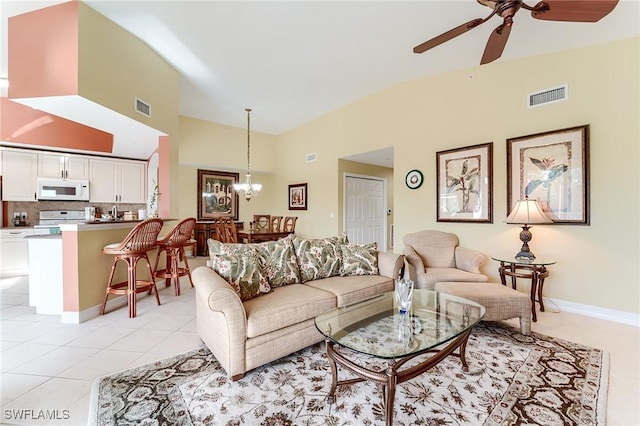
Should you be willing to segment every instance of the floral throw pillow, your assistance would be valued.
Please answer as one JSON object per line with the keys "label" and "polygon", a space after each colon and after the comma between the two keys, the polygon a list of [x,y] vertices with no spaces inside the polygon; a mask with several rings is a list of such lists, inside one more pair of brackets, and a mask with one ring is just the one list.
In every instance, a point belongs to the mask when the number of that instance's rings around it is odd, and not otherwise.
{"label": "floral throw pillow", "polygon": [[340,246],[342,261],[342,267],[340,271],[340,276],[365,275],[377,275],[379,272],[377,262],[377,244],[375,243],[363,244],[344,244]]}
{"label": "floral throw pillow", "polygon": [[294,249],[293,241],[293,237],[291,236],[275,241],[270,241],[256,244],[256,248],[260,261],[263,273],[266,277],[271,287],[273,288],[300,282],[300,273]]}
{"label": "floral throw pillow", "polygon": [[211,268],[229,283],[234,289],[242,301],[248,300],[258,296],[263,293],[268,293],[271,289],[267,280],[263,275],[260,268],[258,254],[254,248],[241,255],[215,254],[211,254]]}
{"label": "floral throw pillow", "polygon": [[294,243],[295,253],[298,260],[298,264],[300,271],[300,278],[303,283],[308,281],[340,275],[341,263],[341,254],[338,246],[346,242],[346,236],[333,237],[320,239],[301,239],[295,238]]}

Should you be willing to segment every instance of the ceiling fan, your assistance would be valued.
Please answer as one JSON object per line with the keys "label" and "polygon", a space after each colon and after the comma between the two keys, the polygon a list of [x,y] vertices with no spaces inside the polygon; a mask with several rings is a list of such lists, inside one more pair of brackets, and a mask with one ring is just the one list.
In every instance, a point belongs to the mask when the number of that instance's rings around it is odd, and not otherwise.
{"label": "ceiling fan", "polygon": [[413,48],[413,53],[422,53],[456,37],[486,22],[495,15],[502,17],[504,21],[494,29],[486,45],[481,61],[481,65],[492,62],[501,56],[506,45],[513,23],[513,18],[520,8],[531,11],[532,18],[551,21],[588,22],[597,22],[611,12],[616,6],[619,0],[549,0],[541,1],[534,6],[529,6],[521,0],[477,0],[481,5],[494,9],[485,19],[477,18],[463,24],[433,38]]}

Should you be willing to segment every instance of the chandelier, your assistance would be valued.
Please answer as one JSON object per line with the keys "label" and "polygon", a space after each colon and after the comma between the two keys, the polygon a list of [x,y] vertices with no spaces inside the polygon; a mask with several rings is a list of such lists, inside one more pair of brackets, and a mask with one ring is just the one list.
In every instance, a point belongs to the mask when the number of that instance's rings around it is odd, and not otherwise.
{"label": "chandelier", "polygon": [[242,196],[248,201],[250,201],[252,197],[258,194],[262,187],[262,184],[252,183],[251,179],[250,164],[250,117],[251,109],[249,108],[244,109],[247,113],[247,171],[246,178],[244,183],[239,183],[233,184],[234,190],[239,194],[237,195]]}

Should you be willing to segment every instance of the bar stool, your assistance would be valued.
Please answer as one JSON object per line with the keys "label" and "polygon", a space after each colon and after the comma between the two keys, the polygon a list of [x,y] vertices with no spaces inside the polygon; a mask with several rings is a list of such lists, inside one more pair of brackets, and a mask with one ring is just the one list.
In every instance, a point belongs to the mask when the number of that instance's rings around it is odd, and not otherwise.
{"label": "bar stool", "polygon": [[[194,287],[191,276],[190,270],[184,248],[193,244],[192,236],[196,221],[196,218],[187,218],[177,224],[169,233],[166,237],[157,241],[159,249],[154,268],[154,277],[159,278],[165,278],[167,287],[171,286],[171,281],[175,281],[175,292],[176,296],[180,296],[180,277],[184,276],[188,276],[192,287]],[[165,269],[158,270],[158,264],[163,251],[166,256],[166,264]],[[180,259],[184,264],[183,268],[180,265]]]}
{"label": "bar stool", "polygon": [[[106,291],[100,314],[104,315],[107,301],[109,294],[126,295],[128,299],[129,317],[133,319],[136,315],[136,299],[137,293],[155,291],[156,301],[160,305],[159,297],[155,283],[153,274],[147,252],[157,248],[157,237],[163,225],[162,219],[156,218],[151,218],[137,224],[129,233],[121,243],[109,244],[103,248],[102,254],[116,255],[112,266]],[[126,282],[113,283],[114,274],[117,264],[122,260],[128,265],[128,278]],[[142,259],[146,260],[150,280],[141,280],[136,277],[136,265]]]}

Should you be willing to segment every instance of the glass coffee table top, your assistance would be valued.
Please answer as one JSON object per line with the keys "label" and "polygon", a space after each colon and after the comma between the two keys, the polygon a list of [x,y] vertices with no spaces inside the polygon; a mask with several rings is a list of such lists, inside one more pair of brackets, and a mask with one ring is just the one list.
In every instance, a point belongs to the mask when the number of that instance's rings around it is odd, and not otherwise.
{"label": "glass coffee table top", "polygon": [[400,314],[395,301],[394,292],[389,292],[374,298],[346,307],[334,309],[318,316],[315,320],[316,327],[327,338],[339,345],[361,353],[381,358],[391,359],[400,358],[425,352],[453,339],[476,325],[485,316],[485,308],[475,302],[454,296],[429,290],[414,289],[412,308],[408,313]]}

